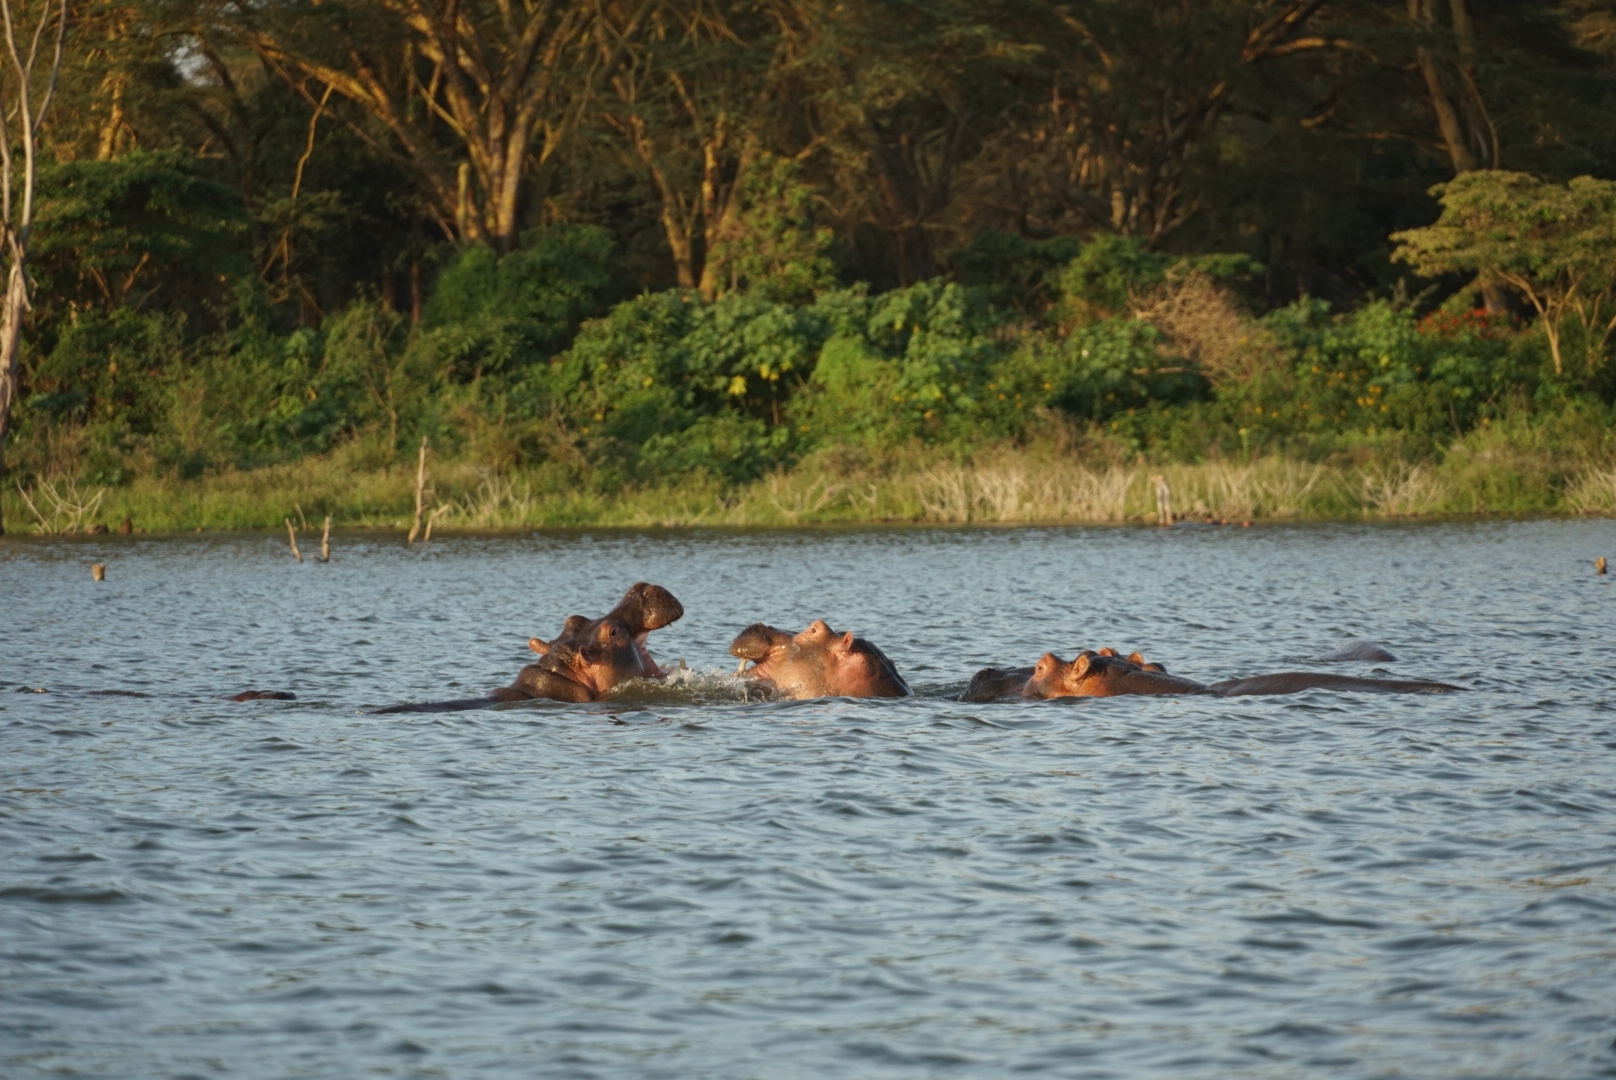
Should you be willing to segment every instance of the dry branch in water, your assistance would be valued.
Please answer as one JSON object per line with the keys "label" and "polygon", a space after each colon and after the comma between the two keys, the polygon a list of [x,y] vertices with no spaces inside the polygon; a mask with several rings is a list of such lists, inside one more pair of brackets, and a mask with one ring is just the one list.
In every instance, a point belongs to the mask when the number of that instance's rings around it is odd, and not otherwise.
{"label": "dry branch in water", "polygon": [[284,519],[288,534],[291,551],[297,562],[301,564],[304,561],[296,541],[295,530],[290,517]]}
{"label": "dry branch in water", "polygon": [[438,519],[453,509],[455,504],[451,503],[442,504],[435,508],[427,518],[422,542],[430,541],[433,528]]}
{"label": "dry branch in water", "polygon": [[412,524],[407,537],[407,544],[413,544],[422,532],[426,484],[426,460],[428,445],[427,436],[422,436],[418,458],[418,469],[415,490],[415,504]]}

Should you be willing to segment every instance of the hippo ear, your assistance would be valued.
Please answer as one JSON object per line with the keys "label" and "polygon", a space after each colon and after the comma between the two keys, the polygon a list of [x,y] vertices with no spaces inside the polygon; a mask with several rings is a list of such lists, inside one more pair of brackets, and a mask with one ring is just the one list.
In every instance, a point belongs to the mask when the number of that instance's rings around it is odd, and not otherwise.
{"label": "hippo ear", "polygon": [[1070,669],[1070,681],[1075,683],[1085,677],[1090,670],[1092,653],[1085,651],[1075,658]]}
{"label": "hippo ear", "polygon": [[588,624],[589,620],[583,616],[579,615],[571,615],[564,621],[563,633],[575,633],[580,630]]}
{"label": "hippo ear", "polygon": [[855,637],[852,631],[848,631],[837,641],[835,647],[838,652],[849,653],[854,649]]}
{"label": "hippo ear", "polygon": [[542,656],[547,654],[550,648],[550,644],[536,637],[530,637],[528,641],[529,648],[535,653]]}
{"label": "hippo ear", "polygon": [[1111,647],[1102,647],[1098,652],[1098,656],[1115,657],[1119,655],[1118,651]]}
{"label": "hippo ear", "polygon": [[1136,666],[1144,666],[1146,662],[1141,652],[1136,651],[1127,657],[1128,662]]}

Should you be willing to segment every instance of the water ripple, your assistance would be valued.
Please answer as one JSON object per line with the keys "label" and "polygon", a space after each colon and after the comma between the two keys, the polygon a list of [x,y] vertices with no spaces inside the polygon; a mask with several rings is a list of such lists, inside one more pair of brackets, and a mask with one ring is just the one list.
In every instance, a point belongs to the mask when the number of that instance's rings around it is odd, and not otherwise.
{"label": "water ripple", "polygon": [[[458,537],[417,550],[361,536],[339,537],[333,564],[294,564],[274,537],[9,541],[0,548],[0,747],[0,1075],[11,1076],[920,1077],[1035,1073],[1057,1077],[1611,1076],[1616,924],[1616,594],[1589,570],[1608,522],[1273,527],[1177,534],[1137,529],[879,530]],[[952,700],[975,669],[1106,644],[1133,648],[1203,681],[1296,667],[1350,638],[1383,641],[1404,661],[1364,669],[1462,682],[1469,694],[1389,698],[1317,692],[1276,699],[1126,699],[969,706]],[[503,684],[568,612],[596,613],[637,578],[667,584],[689,613],[651,646],[690,671],[593,706],[524,703],[472,714],[370,716],[373,705],[472,694]],[[912,679],[918,697],[901,702],[762,702],[727,679],[729,638],[754,620],[799,627],[815,616],[873,638]],[[290,689],[296,701],[225,701],[244,689]]]}

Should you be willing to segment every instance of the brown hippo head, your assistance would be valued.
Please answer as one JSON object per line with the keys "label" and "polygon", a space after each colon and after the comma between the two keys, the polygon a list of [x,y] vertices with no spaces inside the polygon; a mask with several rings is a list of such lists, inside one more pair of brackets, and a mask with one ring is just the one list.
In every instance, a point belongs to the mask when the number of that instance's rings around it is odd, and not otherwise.
{"label": "brown hippo head", "polygon": [[619,684],[635,678],[655,678],[664,674],[644,646],[649,632],[677,621],[683,614],[682,604],[664,588],[641,582],[632,586],[612,611],[592,621],[576,614],[566,619],[561,634],[549,642],[533,637],[528,646],[543,659],[523,670],[514,689],[525,691],[531,696],[591,701]]}
{"label": "brown hippo head", "polygon": [[1161,665],[1146,663],[1138,652],[1124,659],[1111,649],[1104,649],[1099,652],[1084,650],[1071,662],[1062,661],[1052,653],[1047,653],[1038,661],[1022,692],[1023,696],[1033,698],[1116,696],[1120,695],[1197,693],[1205,689],[1202,684],[1167,674]]}
{"label": "brown hippo head", "polygon": [[[960,699],[969,702],[982,702],[1025,697],[1075,696],[1062,693],[1045,692],[1058,685],[1049,671],[1049,665],[1044,664],[1037,668],[1030,666],[1011,669],[987,668],[977,672]],[[1081,655],[1101,662],[1117,674],[1121,674],[1123,665],[1141,672],[1166,674],[1166,668],[1158,663],[1147,662],[1138,651],[1123,659],[1116,649],[1106,647],[1096,652],[1086,651]],[[1110,693],[1158,692],[1126,689],[1119,683]],[[1047,653],[1045,659],[1056,665],[1063,663]],[[1035,676],[1041,678],[1037,688],[1028,689]],[[1097,689],[1102,683],[1091,684]]]}
{"label": "brown hippo head", "polygon": [[730,654],[754,664],[743,672],[745,678],[771,682],[783,693],[797,699],[832,696],[861,697],[906,697],[911,691],[889,659],[873,644],[848,632],[838,635],[822,620],[816,620],[804,631],[795,635],[760,623],[749,626],[731,643]]}

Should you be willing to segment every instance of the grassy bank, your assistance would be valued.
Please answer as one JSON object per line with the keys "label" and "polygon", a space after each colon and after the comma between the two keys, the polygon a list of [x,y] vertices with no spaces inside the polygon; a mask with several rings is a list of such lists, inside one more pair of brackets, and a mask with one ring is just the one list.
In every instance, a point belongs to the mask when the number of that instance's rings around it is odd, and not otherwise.
{"label": "grassy bank", "polygon": [[[1176,517],[1203,520],[1365,519],[1498,514],[1616,514],[1616,464],[1521,444],[1504,433],[1480,432],[1449,449],[1440,461],[1413,463],[1386,457],[1357,461],[1308,462],[1277,456],[1170,464],[1114,459],[1050,447],[999,448],[956,459],[920,453],[872,458],[848,451],[823,452],[797,466],[736,487],[695,478],[670,486],[599,493],[554,468],[497,470],[468,461],[432,461],[426,502],[439,530],[583,526],[800,525],[839,523],[1113,523],[1156,520],[1155,476],[1167,480]],[[5,491],[4,516],[11,533],[69,533],[130,519],[138,532],[280,528],[285,519],[317,528],[328,513],[337,527],[408,528],[415,498],[413,462],[380,467],[353,452],[341,452],[250,471],[221,471],[190,480],[147,475],[121,487],[98,487],[65,479]]]}

